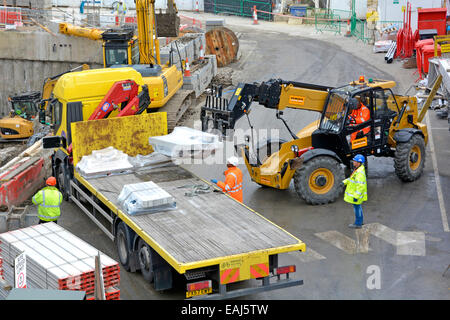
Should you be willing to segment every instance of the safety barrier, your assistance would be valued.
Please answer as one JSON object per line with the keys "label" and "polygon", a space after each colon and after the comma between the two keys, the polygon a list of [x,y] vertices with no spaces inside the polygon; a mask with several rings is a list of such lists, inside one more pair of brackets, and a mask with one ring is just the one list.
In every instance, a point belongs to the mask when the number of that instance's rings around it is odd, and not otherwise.
{"label": "safety barrier", "polygon": [[[271,0],[262,0],[258,1],[252,0],[204,0],[204,11],[207,12],[217,14],[225,14],[241,16],[246,17],[253,17],[253,9],[256,5],[257,10],[261,12],[257,19],[271,21],[273,16],[271,15],[273,7]],[[264,13],[266,12],[270,14]]]}
{"label": "safety barrier", "polygon": [[367,43],[369,39],[367,32],[366,22],[362,20],[354,18],[355,19],[351,19],[351,33],[357,40],[361,40],[362,42]]}
{"label": "safety barrier", "polygon": [[3,28],[8,28],[8,26],[17,25],[22,25],[22,12],[21,8],[11,7],[0,7],[0,26],[5,27]]}
{"label": "safety barrier", "polygon": [[196,27],[201,29],[202,28],[202,24],[200,20],[186,16],[179,14],[178,14],[180,18],[180,30],[182,30],[186,28],[187,27]]}
{"label": "safety barrier", "polygon": [[326,13],[322,14],[315,14],[314,20],[315,24],[315,28],[317,32],[323,33],[325,31],[330,31],[335,33],[336,34],[340,34],[341,32],[341,24],[342,22],[340,16],[336,14],[330,13]]}
{"label": "safety barrier", "polygon": [[437,35],[439,36],[434,36],[434,57],[435,57],[439,56],[438,51],[438,47],[440,47],[440,52],[442,56],[449,56],[446,54],[450,53],[450,35]]}

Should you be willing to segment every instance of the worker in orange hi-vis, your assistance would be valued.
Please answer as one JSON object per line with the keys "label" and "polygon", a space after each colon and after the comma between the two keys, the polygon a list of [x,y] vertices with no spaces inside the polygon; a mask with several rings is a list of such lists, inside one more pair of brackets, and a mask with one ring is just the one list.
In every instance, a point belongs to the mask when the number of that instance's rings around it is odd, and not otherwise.
{"label": "worker in orange hi-vis", "polygon": [[215,183],[219,187],[226,193],[238,201],[243,202],[243,198],[242,185],[243,175],[241,170],[237,166],[239,161],[237,157],[233,156],[227,159],[227,165],[228,169],[224,173],[225,177],[226,177],[224,182],[215,180],[217,179],[212,179],[211,182]]}
{"label": "worker in orange hi-vis", "polygon": [[[353,110],[352,111],[349,115],[350,119],[350,126],[355,126],[370,120],[370,111],[363,103],[359,102],[356,98],[352,98],[350,102],[353,106]],[[364,135],[369,133],[370,131],[370,126],[367,127],[362,129],[351,134],[351,141],[355,140],[355,139],[359,138],[358,132],[360,135]]]}

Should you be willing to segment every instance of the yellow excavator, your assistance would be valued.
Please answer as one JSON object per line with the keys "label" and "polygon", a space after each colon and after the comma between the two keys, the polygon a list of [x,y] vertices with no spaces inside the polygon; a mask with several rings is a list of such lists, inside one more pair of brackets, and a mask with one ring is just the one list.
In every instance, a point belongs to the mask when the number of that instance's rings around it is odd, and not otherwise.
{"label": "yellow excavator", "polygon": [[[266,145],[254,147],[253,140],[250,145],[250,136],[246,136],[246,143],[242,149],[242,156],[252,180],[260,185],[281,189],[288,189],[292,179],[297,194],[306,202],[313,205],[330,203],[336,200],[343,190],[342,182],[345,176],[345,167],[350,168],[353,155],[358,155],[394,158],[395,173],[403,181],[407,182],[416,180],[421,176],[424,166],[426,144],[428,140],[427,126],[422,121],[443,78],[438,78],[419,114],[416,97],[395,95],[391,89],[397,84],[393,81],[367,79],[361,77],[358,81],[336,88],[311,84],[273,79],[266,82],[249,84],[241,83],[235,89],[231,98],[227,99],[217,93],[208,97],[201,111],[202,130],[207,131],[213,129],[219,130],[220,134],[229,135],[231,129],[235,128],[236,121],[245,115],[253,129],[248,115],[253,101],[276,111],[277,118],[283,122],[292,137],[291,141],[279,141],[279,150],[273,153],[269,151],[265,159],[260,158],[261,149],[270,150],[272,144],[269,139]],[[320,113],[320,119],[311,123],[296,133],[291,130],[282,116],[284,108],[314,111]],[[370,110],[370,120],[356,124],[352,116],[352,111],[358,108],[360,102]]]}
{"label": "yellow excavator", "polygon": [[[85,70],[90,69],[86,63],[72,69],[46,79],[44,81],[42,92],[34,91],[23,93],[7,98],[11,105],[11,110],[9,116],[0,119],[0,136],[3,141],[11,141],[24,140],[30,138],[34,133],[34,127],[33,122],[40,112],[46,112],[48,102],[51,98],[53,90],[59,78],[63,75],[67,73],[76,71],[80,69]],[[45,119],[42,115],[41,119]]]}
{"label": "yellow excavator", "polygon": [[[195,93],[191,90],[182,90],[183,82],[183,67],[181,63],[179,69],[172,62],[172,57],[167,64],[161,64],[160,53],[160,47],[158,36],[177,36],[179,31],[179,19],[176,14],[177,10],[173,1],[168,1],[168,8],[167,13],[156,15],[155,10],[155,0],[135,0],[138,36],[134,35],[134,30],[129,28],[111,29],[104,31],[97,29],[79,27],[65,23],[60,24],[60,33],[77,36],[86,37],[90,39],[103,41],[103,57],[104,67],[116,68],[131,67],[142,75],[144,84],[148,86],[151,103],[149,108],[157,108],[167,113],[168,118],[169,130],[173,128],[185,110],[191,105]],[[158,25],[165,26],[163,35],[159,32]],[[175,52],[171,51],[171,57]]]}

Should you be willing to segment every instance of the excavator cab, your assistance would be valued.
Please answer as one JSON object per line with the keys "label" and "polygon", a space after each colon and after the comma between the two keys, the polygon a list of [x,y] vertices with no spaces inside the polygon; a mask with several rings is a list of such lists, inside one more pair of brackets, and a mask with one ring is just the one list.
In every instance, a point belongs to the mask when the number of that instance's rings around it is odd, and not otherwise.
{"label": "excavator cab", "polygon": [[36,91],[31,92],[27,92],[16,96],[9,97],[11,104],[11,116],[18,116],[24,119],[29,120],[33,120],[36,116],[38,112],[40,100],[40,92]]}
{"label": "excavator cab", "polygon": [[105,68],[118,65],[131,65],[139,63],[139,51],[137,38],[134,34],[134,30],[130,28],[125,28],[123,29],[109,29],[102,33],[104,66]]}
{"label": "excavator cab", "polygon": [[4,118],[0,119],[0,137],[5,140],[26,139],[32,136],[34,131],[33,128],[33,119],[37,116],[40,99],[40,92],[34,91],[32,92],[28,92],[8,98],[8,99],[11,104],[11,111],[9,116]]}

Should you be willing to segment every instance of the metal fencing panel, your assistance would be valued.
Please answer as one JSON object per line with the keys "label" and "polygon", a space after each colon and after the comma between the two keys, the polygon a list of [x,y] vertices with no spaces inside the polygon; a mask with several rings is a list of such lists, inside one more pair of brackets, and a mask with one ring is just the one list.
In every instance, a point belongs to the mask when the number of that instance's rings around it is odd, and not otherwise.
{"label": "metal fencing panel", "polygon": [[[273,0],[261,0],[257,1],[249,0],[204,0],[204,11],[209,13],[220,14],[227,14],[240,16],[247,17],[252,17],[254,6],[258,10],[269,12],[272,12],[273,4]],[[258,19],[271,21],[273,19],[271,14],[260,12],[258,15]]]}

